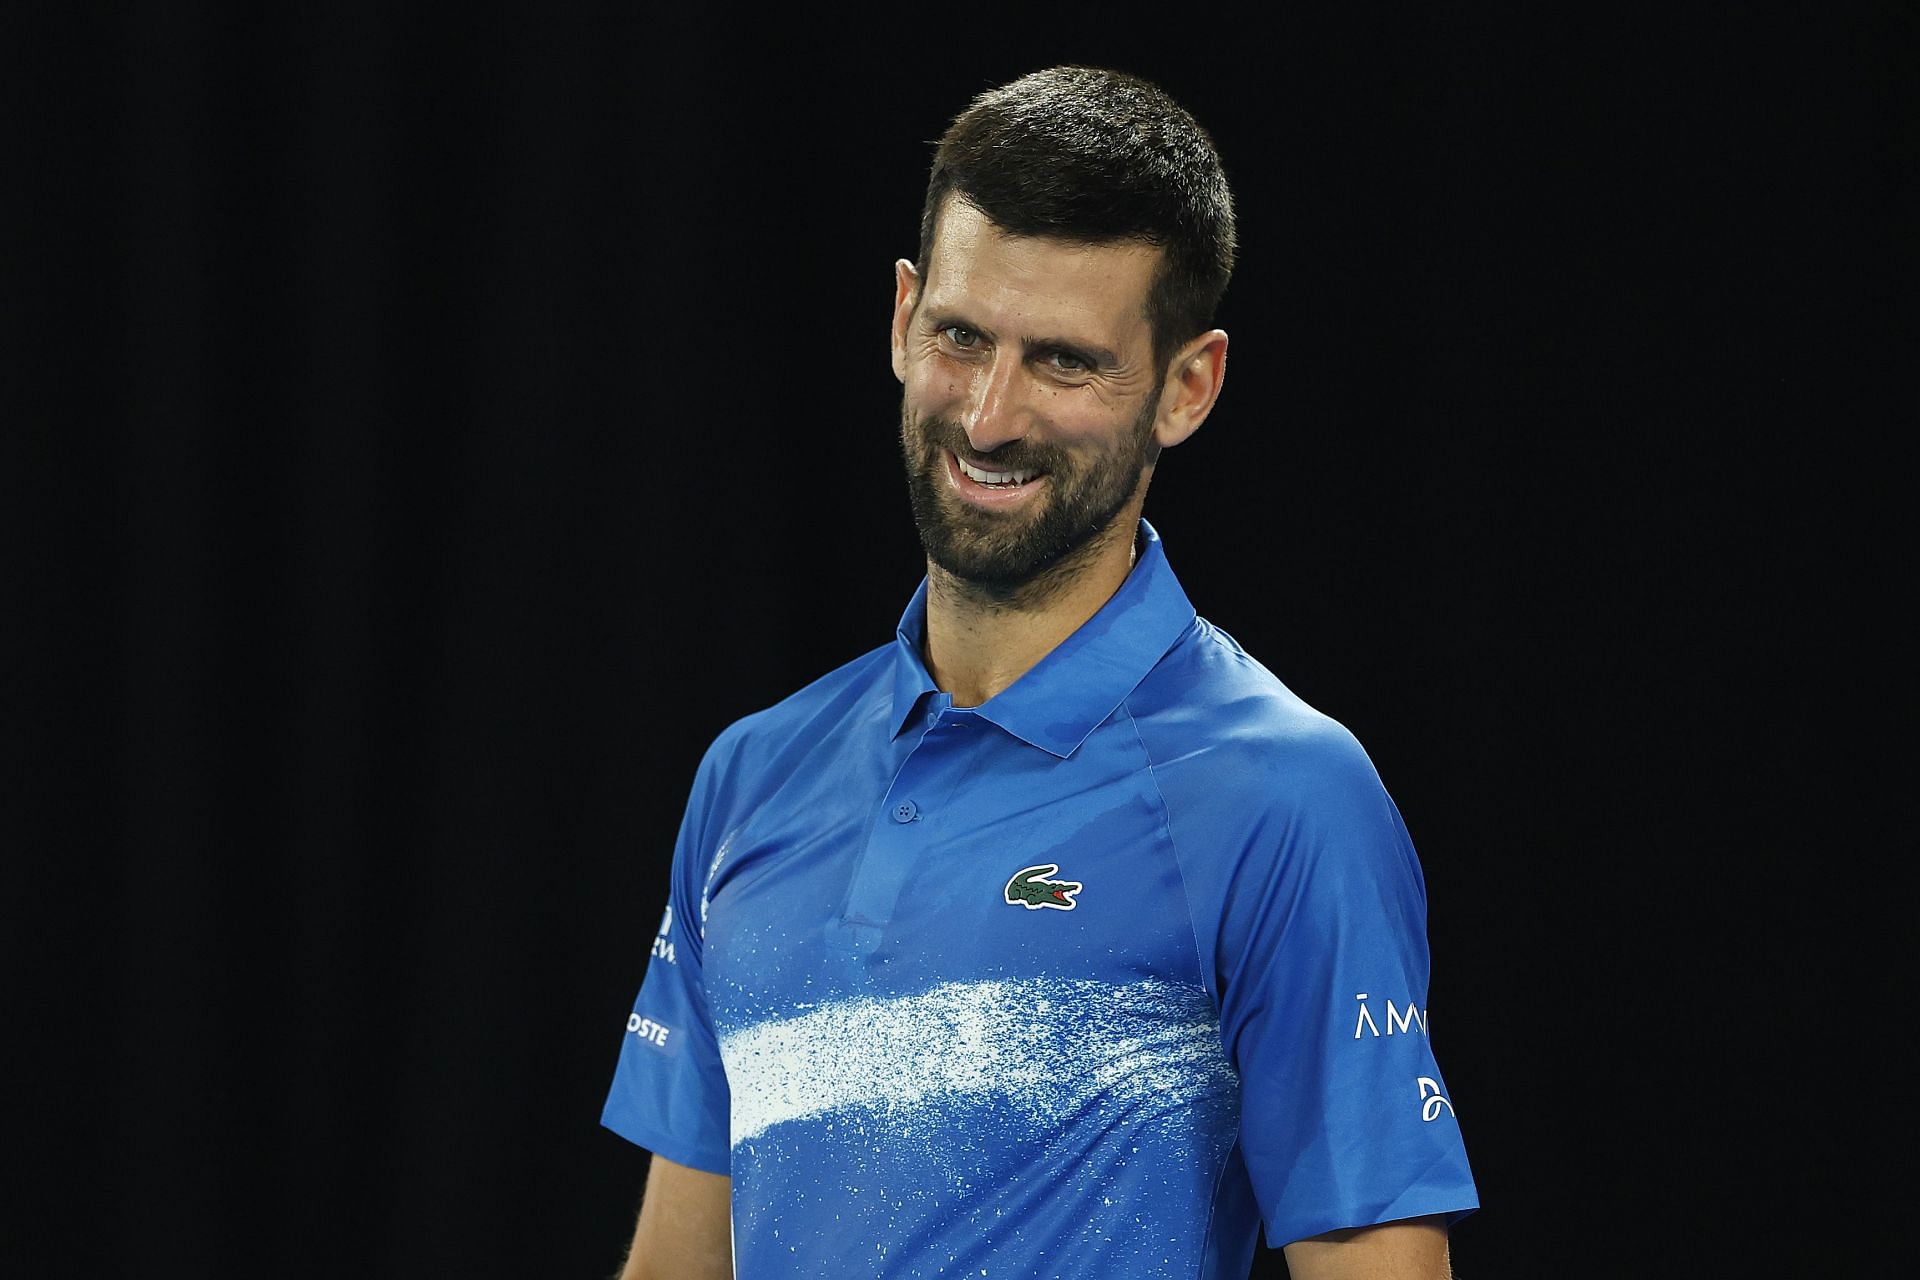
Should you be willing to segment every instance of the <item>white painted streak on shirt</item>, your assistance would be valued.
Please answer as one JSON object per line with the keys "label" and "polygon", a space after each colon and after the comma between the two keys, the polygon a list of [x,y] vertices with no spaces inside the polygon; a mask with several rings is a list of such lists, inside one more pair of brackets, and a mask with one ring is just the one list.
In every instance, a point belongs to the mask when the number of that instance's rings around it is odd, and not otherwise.
{"label": "white painted streak on shirt", "polygon": [[1132,984],[1036,979],[945,984],[921,994],[890,999],[854,999],[828,1004],[791,1018],[770,1020],[725,1036],[720,1045],[731,1091],[731,1141],[735,1146],[783,1123],[854,1111],[907,1112],[1002,1094],[1065,1116],[1095,1102],[1146,1103],[1169,1112],[1231,1087],[1232,1073],[1220,1045],[1216,1015],[1204,990],[1154,979]]}

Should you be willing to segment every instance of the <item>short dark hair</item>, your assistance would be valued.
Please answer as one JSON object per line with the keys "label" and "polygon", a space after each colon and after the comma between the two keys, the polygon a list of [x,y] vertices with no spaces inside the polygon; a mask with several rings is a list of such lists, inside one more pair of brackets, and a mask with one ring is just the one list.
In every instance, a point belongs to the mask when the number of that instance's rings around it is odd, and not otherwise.
{"label": "short dark hair", "polygon": [[1034,72],[978,96],[953,122],[937,145],[922,213],[917,269],[924,281],[941,210],[949,194],[962,199],[1008,233],[1094,244],[1130,239],[1161,247],[1165,253],[1149,292],[1147,311],[1157,363],[1163,368],[1179,345],[1210,327],[1232,270],[1236,245],[1234,211],[1225,173],[1212,140],[1187,111],[1154,84],[1123,72],[1079,66],[1061,66]]}

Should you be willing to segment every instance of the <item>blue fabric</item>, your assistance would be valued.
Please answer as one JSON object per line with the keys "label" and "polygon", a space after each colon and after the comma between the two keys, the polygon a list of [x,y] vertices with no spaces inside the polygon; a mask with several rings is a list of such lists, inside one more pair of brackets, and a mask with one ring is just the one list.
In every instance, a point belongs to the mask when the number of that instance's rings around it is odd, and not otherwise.
{"label": "blue fabric", "polygon": [[625,1036],[603,1123],[669,1160],[731,1176],[738,1276],[1245,1277],[1261,1220],[1272,1245],[1349,1227],[1478,1206],[1450,1097],[1431,1053],[1424,881],[1405,827],[1364,752],[1346,729],[1306,706],[1223,632],[1196,616],[1146,521],[1137,565],[1104,608],[1014,685],[976,709],[955,708],[924,667],[925,582],[906,610],[894,640],[722,732],[700,764],[675,853],[669,907]]}

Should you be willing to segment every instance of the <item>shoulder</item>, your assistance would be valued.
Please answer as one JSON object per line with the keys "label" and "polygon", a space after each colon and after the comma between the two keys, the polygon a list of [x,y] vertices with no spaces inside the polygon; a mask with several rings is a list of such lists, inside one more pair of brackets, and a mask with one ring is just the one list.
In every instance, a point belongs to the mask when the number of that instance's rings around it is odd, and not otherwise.
{"label": "shoulder", "polygon": [[1380,884],[1412,887],[1416,899],[1421,892],[1417,863],[1405,825],[1366,751],[1343,724],[1307,704],[1223,631],[1198,618],[1127,704],[1147,754],[1176,852],[1189,873],[1223,888],[1249,875],[1370,893]]}
{"label": "shoulder", "polygon": [[1380,790],[1379,777],[1360,743],[1344,725],[1305,702],[1223,630],[1199,617],[1129,698],[1127,706],[1157,774],[1164,778],[1203,777],[1216,795],[1222,787],[1245,786],[1272,800],[1332,789]]}
{"label": "shoulder", "polygon": [[889,677],[892,671],[893,644],[879,646],[814,680],[778,702],[738,718],[717,734],[705,753],[699,770],[712,786],[730,786],[743,777],[763,773],[784,755],[820,741],[853,719],[879,713],[891,705]]}

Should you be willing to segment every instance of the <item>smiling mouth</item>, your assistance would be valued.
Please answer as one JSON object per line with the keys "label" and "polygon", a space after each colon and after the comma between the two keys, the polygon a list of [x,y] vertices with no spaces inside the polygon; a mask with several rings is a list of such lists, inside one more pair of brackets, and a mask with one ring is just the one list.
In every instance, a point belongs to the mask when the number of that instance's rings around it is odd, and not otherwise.
{"label": "smiling mouth", "polygon": [[987,487],[1007,489],[1019,487],[1043,475],[1043,471],[1036,469],[1023,469],[1004,471],[991,471],[972,466],[956,453],[954,459],[962,473],[977,484]]}

